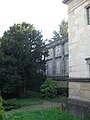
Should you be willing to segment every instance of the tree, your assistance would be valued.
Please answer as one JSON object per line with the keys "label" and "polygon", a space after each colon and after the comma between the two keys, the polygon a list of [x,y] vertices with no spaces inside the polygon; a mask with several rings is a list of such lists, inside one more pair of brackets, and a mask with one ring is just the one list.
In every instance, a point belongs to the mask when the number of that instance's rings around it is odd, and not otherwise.
{"label": "tree", "polygon": [[56,31],[53,32],[53,40],[56,40],[61,38],[62,37],[67,36],[68,32],[67,29],[68,31],[68,22],[64,20],[62,20],[61,24],[59,26],[59,31],[58,32]]}
{"label": "tree", "polygon": [[4,111],[4,107],[3,109],[2,103],[3,101],[1,95],[0,98],[0,120],[6,120],[4,118],[5,116]]}
{"label": "tree", "polygon": [[32,84],[34,84],[35,81],[39,82],[38,76],[40,76],[42,78],[41,76],[43,76],[43,72],[45,69],[45,59],[42,59],[42,56],[44,56],[43,48],[45,43],[43,41],[42,37],[43,37],[40,31],[36,30],[35,29],[33,25],[23,22],[22,24],[14,24],[10,29],[5,32],[1,40],[1,45],[0,52],[1,50],[0,59],[0,78],[2,82],[1,83],[0,88],[2,92],[3,93],[7,93],[7,94],[11,93],[15,93],[17,91],[18,94],[19,92],[19,96],[24,97],[26,92],[26,88],[30,88],[31,83]]}

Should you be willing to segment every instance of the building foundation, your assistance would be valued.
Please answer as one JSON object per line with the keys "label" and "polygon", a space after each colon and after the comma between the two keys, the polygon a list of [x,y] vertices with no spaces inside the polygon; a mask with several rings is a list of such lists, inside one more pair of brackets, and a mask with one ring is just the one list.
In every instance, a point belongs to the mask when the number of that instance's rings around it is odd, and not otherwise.
{"label": "building foundation", "polygon": [[89,111],[90,113],[90,78],[73,78],[69,79],[68,86],[69,84],[69,96],[67,102],[67,108],[69,112],[73,114],[81,117],[85,116]]}

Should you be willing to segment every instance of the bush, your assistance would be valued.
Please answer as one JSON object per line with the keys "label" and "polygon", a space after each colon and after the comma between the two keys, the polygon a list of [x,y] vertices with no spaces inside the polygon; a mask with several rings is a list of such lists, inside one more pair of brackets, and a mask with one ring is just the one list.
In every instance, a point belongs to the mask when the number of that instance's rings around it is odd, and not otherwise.
{"label": "bush", "polygon": [[11,99],[9,100],[5,100],[3,101],[3,105],[5,109],[5,111],[8,111],[12,109],[17,109],[21,107],[17,104],[15,104],[15,99]]}
{"label": "bush", "polygon": [[57,96],[57,84],[54,80],[50,79],[46,79],[46,82],[45,80],[44,84],[41,85],[41,94],[43,98],[53,98]]}
{"label": "bush", "polygon": [[68,88],[58,88],[57,91],[57,97],[61,96],[65,96],[68,97]]}
{"label": "bush", "polygon": [[[82,120],[90,120],[90,110],[89,110],[84,117],[84,119]],[[90,108],[89,107],[89,109],[90,109]]]}
{"label": "bush", "polygon": [[26,96],[28,98],[41,98],[41,93],[40,92],[32,91],[27,91]]}
{"label": "bush", "polygon": [[4,120],[4,109],[2,105],[2,100],[3,102],[1,95],[0,97],[0,120]]}

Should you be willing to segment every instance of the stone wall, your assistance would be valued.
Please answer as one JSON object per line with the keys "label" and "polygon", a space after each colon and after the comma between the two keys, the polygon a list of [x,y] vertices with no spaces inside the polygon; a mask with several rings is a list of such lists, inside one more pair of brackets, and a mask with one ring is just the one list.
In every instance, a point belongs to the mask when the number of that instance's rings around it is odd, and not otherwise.
{"label": "stone wall", "polygon": [[59,80],[57,81],[56,81],[58,88],[67,88],[68,84],[67,86],[67,80]]}
{"label": "stone wall", "polygon": [[69,98],[81,100],[86,101],[90,101],[90,82],[70,82],[69,85]]}
{"label": "stone wall", "polygon": [[77,6],[81,6],[82,3],[88,1],[86,0],[67,0],[69,1],[68,6],[69,4],[68,9],[70,12],[71,10],[76,8]]}
{"label": "stone wall", "polygon": [[69,7],[69,12],[68,10],[69,15],[68,20],[69,28],[68,32],[69,30],[69,77],[90,77],[89,74],[89,63],[88,65],[85,59],[89,57],[90,57],[90,25],[87,24],[87,12],[86,7],[90,4],[90,0],[71,0],[73,1],[68,0],[70,1],[68,5]]}
{"label": "stone wall", "polygon": [[[81,100],[68,98],[67,104],[67,108],[69,112],[75,115],[77,115],[81,117],[82,117],[82,119],[83,120],[83,118],[87,113],[89,113],[90,109],[90,102],[84,101]],[[86,119],[85,118],[85,120],[86,120]]]}
{"label": "stone wall", "polygon": [[68,68],[69,68],[68,63],[69,65],[68,61],[69,63],[68,58],[68,40],[67,36],[65,37],[60,39],[52,42],[51,43],[46,45],[46,51],[48,51],[48,57],[46,57],[46,62],[47,66],[46,71],[47,76],[55,77],[56,76],[60,76],[58,77],[62,76],[60,77],[64,76],[62,77],[68,76],[68,71],[69,73]]}
{"label": "stone wall", "polygon": [[85,115],[90,108],[90,25],[88,25],[87,14],[87,7],[90,6],[90,0],[67,0],[68,8],[68,23],[69,41],[69,79],[68,83],[69,91],[69,95],[67,103],[67,107],[70,112],[76,115],[82,116],[82,118],[84,114]]}
{"label": "stone wall", "polygon": [[90,78],[73,78],[69,79],[69,95],[67,103],[67,107],[68,111],[75,115],[77,115],[83,117],[86,113],[87,115],[87,113],[90,109]]}

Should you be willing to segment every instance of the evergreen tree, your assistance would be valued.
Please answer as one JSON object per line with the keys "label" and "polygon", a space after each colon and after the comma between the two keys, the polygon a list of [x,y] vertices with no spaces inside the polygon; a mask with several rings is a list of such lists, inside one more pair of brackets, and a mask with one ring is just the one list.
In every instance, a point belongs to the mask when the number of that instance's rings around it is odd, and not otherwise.
{"label": "evergreen tree", "polygon": [[54,31],[53,34],[53,40],[57,40],[63,37],[68,35],[68,22],[64,20],[62,20],[61,24],[59,26],[59,31]]}
{"label": "evergreen tree", "polygon": [[7,94],[11,93],[15,93],[15,92],[19,93],[20,98],[21,97],[25,97],[26,89],[26,88],[30,88],[30,86],[35,84],[35,80],[38,84],[39,82],[39,77],[43,76],[43,72],[45,69],[45,59],[42,59],[42,56],[44,56],[43,48],[45,43],[43,41],[41,32],[35,29],[33,25],[23,22],[22,24],[14,24],[10,29],[5,32],[1,40],[0,39],[1,43],[0,53],[1,51],[0,58],[0,80],[1,78],[0,88],[2,92]]}
{"label": "evergreen tree", "polygon": [[4,117],[5,117],[4,114],[4,109],[2,105],[2,97],[0,95],[0,120],[5,120]]}

